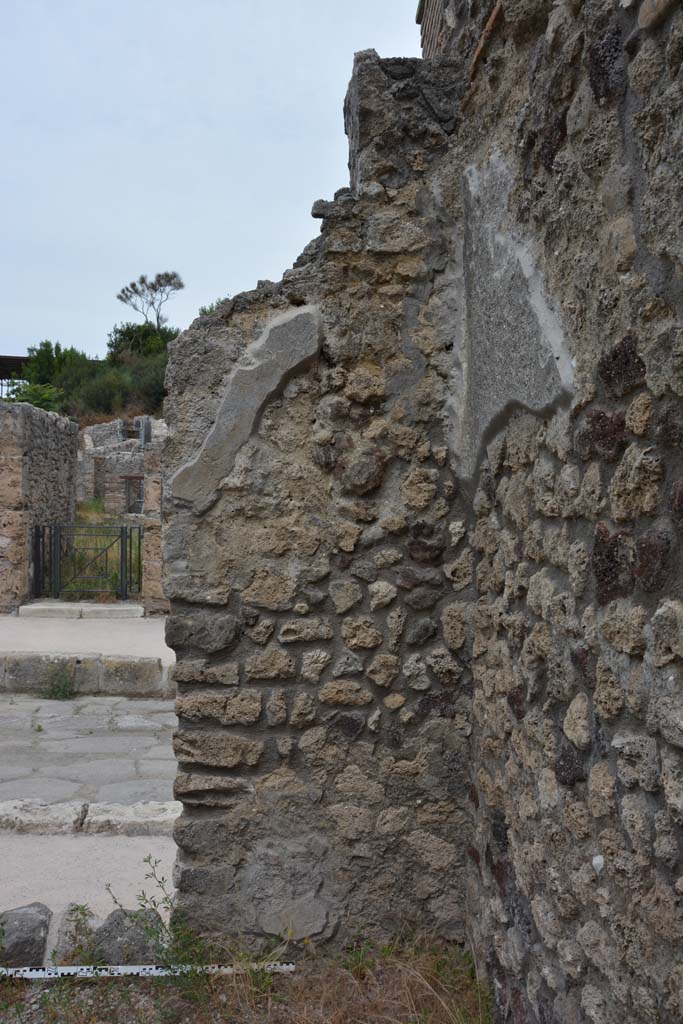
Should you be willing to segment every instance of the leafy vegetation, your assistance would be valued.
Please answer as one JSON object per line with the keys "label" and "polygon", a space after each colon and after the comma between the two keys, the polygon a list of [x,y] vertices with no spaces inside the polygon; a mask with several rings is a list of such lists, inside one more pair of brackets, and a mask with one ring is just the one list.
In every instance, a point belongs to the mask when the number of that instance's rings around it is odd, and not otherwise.
{"label": "leafy vegetation", "polygon": [[27,402],[49,411],[55,411],[78,419],[121,414],[156,414],[160,412],[165,392],[164,385],[168,342],[178,335],[178,330],[163,327],[161,333],[149,329],[148,325],[122,324],[114,328],[109,337],[109,352],[106,360],[94,360],[74,348],[64,348],[47,340],[29,349],[29,357],[22,370],[25,383],[18,383],[11,391],[10,400]]}
{"label": "leafy vegetation", "polygon": [[62,668],[58,668],[54,672],[44,695],[45,699],[66,701],[74,699],[76,692],[74,681],[67,671]]}
{"label": "leafy vegetation", "polygon": [[98,360],[73,347],[64,347],[47,339],[30,348],[17,384],[11,390],[9,400],[30,403],[40,408],[61,413],[82,420],[95,420],[116,415],[160,414],[165,393],[164,384],[168,345],[180,331],[168,326],[162,308],[174,292],[185,287],[179,275],[173,272],[163,272],[150,280],[144,275],[121,290],[116,297],[144,317],[144,323],[125,322],[115,325],[108,337],[106,359]]}
{"label": "leafy vegetation", "polygon": [[206,316],[211,314],[216,311],[221,304],[229,299],[229,295],[224,297],[216,299],[214,302],[199,307],[199,316]]}

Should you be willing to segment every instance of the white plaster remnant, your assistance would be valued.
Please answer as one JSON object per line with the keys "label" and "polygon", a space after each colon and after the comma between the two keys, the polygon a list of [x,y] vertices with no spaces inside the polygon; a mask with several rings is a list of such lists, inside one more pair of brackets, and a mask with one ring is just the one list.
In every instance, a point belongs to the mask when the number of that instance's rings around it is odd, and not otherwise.
{"label": "white plaster remnant", "polygon": [[233,468],[237,453],[257,427],[266,404],[280,393],[291,377],[302,370],[318,353],[321,343],[319,313],[315,306],[301,306],[272,319],[257,341],[247,349],[231,374],[214,423],[197,454],[170,479],[170,492],[173,499],[192,505],[196,515],[207,511],[217,500],[221,484]]}

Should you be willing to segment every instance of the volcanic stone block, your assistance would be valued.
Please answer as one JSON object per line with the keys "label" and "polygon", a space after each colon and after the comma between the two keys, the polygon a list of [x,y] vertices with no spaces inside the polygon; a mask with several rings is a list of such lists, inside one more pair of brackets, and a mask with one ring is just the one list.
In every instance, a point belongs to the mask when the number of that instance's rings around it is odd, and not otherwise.
{"label": "volcanic stone block", "polygon": [[41,903],[37,902],[0,913],[0,965],[7,967],[23,967],[40,966],[43,962],[49,925],[52,915],[48,907]]}

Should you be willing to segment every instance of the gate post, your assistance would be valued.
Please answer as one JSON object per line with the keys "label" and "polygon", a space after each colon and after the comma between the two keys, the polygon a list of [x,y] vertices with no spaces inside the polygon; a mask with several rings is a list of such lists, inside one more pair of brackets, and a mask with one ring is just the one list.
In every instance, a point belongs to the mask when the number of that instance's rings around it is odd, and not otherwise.
{"label": "gate post", "polygon": [[51,529],[53,539],[52,548],[52,592],[54,598],[59,599],[61,588],[61,528],[59,524],[54,524]]}
{"label": "gate post", "polygon": [[122,600],[127,600],[128,594],[127,565],[127,556],[128,530],[126,526],[121,526],[120,551],[120,595]]}
{"label": "gate post", "polygon": [[38,598],[42,596],[44,568],[43,561],[43,535],[41,526],[35,525],[33,529],[33,575],[32,579],[33,589],[33,597]]}

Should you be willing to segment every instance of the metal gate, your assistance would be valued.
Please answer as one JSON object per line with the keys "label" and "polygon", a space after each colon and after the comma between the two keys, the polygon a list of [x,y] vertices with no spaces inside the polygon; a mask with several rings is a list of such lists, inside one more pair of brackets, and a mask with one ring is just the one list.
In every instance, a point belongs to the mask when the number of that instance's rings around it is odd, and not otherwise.
{"label": "metal gate", "polygon": [[33,597],[77,598],[83,595],[110,595],[123,600],[140,593],[142,576],[142,528],[137,526],[76,525],[35,526],[33,544]]}

